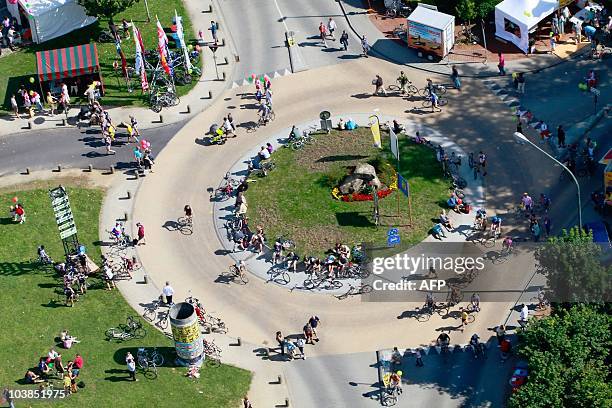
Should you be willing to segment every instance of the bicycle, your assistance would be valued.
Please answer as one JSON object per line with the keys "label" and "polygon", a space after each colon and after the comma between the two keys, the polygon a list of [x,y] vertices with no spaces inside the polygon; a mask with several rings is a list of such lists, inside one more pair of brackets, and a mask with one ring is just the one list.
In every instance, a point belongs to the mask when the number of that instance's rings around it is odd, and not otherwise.
{"label": "bicycle", "polygon": [[282,235],[277,237],[276,242],[280,242],[283,249],[284,250],[291,250],[295,249],[296,244],[295,243],[293,240],[287,239],[285,239]]}
{"label": "bicycle", "polygon": [[[98,42],[103,43],[114,43],[116,40],[110,29],[105,29],[100,32],[100,34],[98,38]],[[116,27],[116,31],[118,35],[121,39],[129,39],[130,35],[129,30],[124,30],[123,27]]]}
{"label": "bicycle", "polygon": [[248,167],[248,172],[249,176],[253,176],[266,177],[268,173],[274,169],[276,165],[273,161],[268,160],[266,161],[260,161],[258,169],[251,161]]}
{"label": "bicycle", "polygon": [[243,284],[247,284],[249,281],[246,271],[241,270],[241,269],[234,264],[230,264],[229,269],[229,271],[230,275],[234,281],[238,281]]}
{"label": "bicycle", "polygon": [[353,284],[349,284],[349,290],[345,293],[341,295],[335,296],[338,300],[343,300],[349,297],[350,296],[370,293],[373,289],[371,285],[361,283],[361,285],[357,287],[352,285]]}
{"label": "bicycle", "polygon": [[[165,304],[162,300],[161,297],[148,306],[145,306],[145,311],[143,314],[143,318],[148,321],[152,323],[157,320],[158,321],[154,324],[163,330],[165,330],[168,326],[168,319],[170,308],[170,306]],[[161,311],[162,307],[164,307],[167,306],[166,311]]]}
{"label": "bicycle", "polygon": [[[433,85],[432,88],[436,95],[440,96],[444,95],[447,91],[446,89],[447,88],[442,85]],[[430,90],[429,87],[425,87],[418,90],[419,96],[426,98],[430,98],[431,96]]]}
{"label": "bicycle", "polygon": [[466,322],[466,324],[468,324],[472,323],[476,320],[476,316],[472,313],[477,311],[473,304],[470,303],[467,307],[463,308],[462,306],[459,310],[461,311],[465,311],[468,315]]}
{"label": "bicycle", "polygon": [[119,342],[128,340],[133,339],[143,339],[146,335],[146,331],[138,322],[138,327],[130,327],[130,325],[125,326],[118,328],[109,328],[105,333],[107,341],[115,340]]}
{"label": "bicycle", "polygon": [[220,333],[224,334],[228,332],[228,328],[224,322],[219,318],[213,316],[205,312],[204,311],[202,318],[201,325],[205,328],[208,333]]}
{"label": "bicycle", "polygon": [[285,285],[289,284],[291,280],[290,276],[287,271],[287,270],[280,268],[274,268],[267,272],[270,276],[268,280],[268,282],[274,282],[278,284]]}
{"label": "bicycle", "polygon": [[401,83],[397,80],[396,81],[397,84],[392,84],[387,87],[387,90],[391,92],[399,92],[403,94],[407,94],[408,96],[413,95],[418,95],[419,92],[417,87],[413,85],[411,81],[409,79],[406,85],[404,87],[404,91],[402,91]]}
{"label": "bicycle", "polygon": [[216,366],[220,365],[221,355],[221,349],[211,340],[203,340],[204,353],[209,361],[212,363],[210,364]]}
{"label": "bicycle", "polygon": [[382,405],[387,406],[391,406],[396,404],[399,396],[400,390],[399,392],[399,387],[395,386],[391,386],[390,382],[390,378],[391,374],[388,373],[383,376],[383,387],[381,401]]}
{"label": "bicycle", "polygon": [[[446,106],[448,104],[448,100],[445,98],[439,98],[438,101],[437,106],[438,112],[441,112],[441,108],[442,106]],[[434,108],[432,104],[432,103],[431,99],[427,99],[422,102],[422,107],[425,108]]]}
{"label": "bicycle", "polygon": [[177,219],[177,229],[182,233],[185,235],[191,235],[193,232],[193,228],[192,217],[182,216]]}
{"label": "bicycle", "polygon": [[312,276],[308,279],[304,280],[303,285],[307,290],[322,289],[330,290],[339,289],[343,286],[342,282],[332,277],[326,276]]}
{"label": "bicycle", "polygon": [[151,371],[153,375],[152,378],[156,378],[158,374],[157,367],[163,365],[164,359],[162,355],[154,348],[150,351],[144,348],[138,348],[137,357],[138,364],[141,369],[145,372],[145,377],[150,376]]}
{"label": "bicycle", "polygon": [[246,215],[242,214],[239,214],[233,219],[227,222],[227,228],[231,231],[242,231],[246,226],[247,228],[247,222]]}

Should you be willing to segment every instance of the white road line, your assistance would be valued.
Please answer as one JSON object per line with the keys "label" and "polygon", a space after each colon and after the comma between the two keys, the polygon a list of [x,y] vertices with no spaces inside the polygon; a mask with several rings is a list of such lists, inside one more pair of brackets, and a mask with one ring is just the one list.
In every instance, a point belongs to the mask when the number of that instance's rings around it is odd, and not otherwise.
{"label": "white road line", "polygon": [[279,14],[281,20],[285,28],[285,31],[288,32],[289,30],[284,17],[277,1],[278,0],[274,0],[274,3],[276,7]]}

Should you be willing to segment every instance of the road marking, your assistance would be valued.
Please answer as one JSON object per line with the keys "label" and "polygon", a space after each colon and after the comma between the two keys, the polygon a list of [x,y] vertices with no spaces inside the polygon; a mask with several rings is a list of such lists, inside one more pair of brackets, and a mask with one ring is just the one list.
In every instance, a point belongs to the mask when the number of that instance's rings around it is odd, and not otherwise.
{"label": "road marking", "polygon": [[274,3],[276,7],[279,14],[281,20],[285,28],[285,31],[288,32],[289,30],[287,25],[285,21],[285,17],[284,17],[277,1],[278,0],[274,0]]}

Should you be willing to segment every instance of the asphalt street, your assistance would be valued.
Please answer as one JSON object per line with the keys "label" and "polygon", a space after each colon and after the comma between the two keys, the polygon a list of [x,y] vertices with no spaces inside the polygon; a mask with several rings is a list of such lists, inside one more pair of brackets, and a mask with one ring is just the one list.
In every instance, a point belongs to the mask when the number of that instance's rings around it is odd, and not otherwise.
{"label": "asphalt street", "polygon": [[[86,128],[66,127],[55,130],[31,131],[0,137],[0,176],[23,171],[27,168],[34,170],[50,169],[60,165],[66,168],[86,168],[89,164],[98,169],[106,169],[112,165],[119,169],[129,169],[134,161],[132,145],[126,144],[125,129],[119,129],[117,143],[113,148],[117,153],[113,155],[107,155],[99,133],[99,127],[93,128]],[[184,121],[142,131],[142,136],[151,143],[154,157],[159,152],[184,124]]]}
{"label": "asphalt street", "polygon": [[[223,15],[240,58],[234,73],[234,81],[240,81],[253,73],[260,74],[290,69],[289,53],[285,43],[285,32],[293,31],[300,51],[309,68],[313,68],[338,63],[358,57],[361,49],[358,37],[350,30],[338,2],[326,0],[299,1],[287,0],[254,0],[246,3],[240,0],[220,0]],[[335,36],[337,41],[327,40],[328,48],[324,48],[317,33],[320,22],[326,23],[331,16],[335,20],[338,27]],[[340,51],[339,37],[344,29],[349,35],[349,52]]]}

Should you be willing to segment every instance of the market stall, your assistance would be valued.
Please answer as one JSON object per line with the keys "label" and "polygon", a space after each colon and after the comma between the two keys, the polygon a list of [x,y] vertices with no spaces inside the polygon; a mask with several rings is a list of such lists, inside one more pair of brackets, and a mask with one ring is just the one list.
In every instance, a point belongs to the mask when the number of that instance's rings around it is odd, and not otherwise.
{"label": "market stall", "polygon": [[61,87],[61,83],[65,82],[70,89],[75,88],[75,92],[70,92],[73,94],[82,94],[89,84],[95,81],[100,81],[100,87],[103,93],[104,88],[99,65],[97,48],[95,43],[91,43],[82,45],[60,49],[41,51],[37,52],[36,55],[38,70],[38,77],[43,93],[48,89],[55,95],[60,93]]}
{"label": "market stall", "polygon": [[66,34],[78,29],[89,25],[95,22],[97,18],[87,16],[84,8],[78,4],[76,0],[18,0],[19,7],[27,18],[27,22],[31,30],[32,40],[36,43],[40,43]]}
{"label": "market stall", "polygon": [[495,35],[500,38],[514,44],[526,54],[529,48],[529,34],[534,31],[540,22],[557,10],[559,4],[559,0],[504,0],[495,7],[495,24],[496,30]]}

